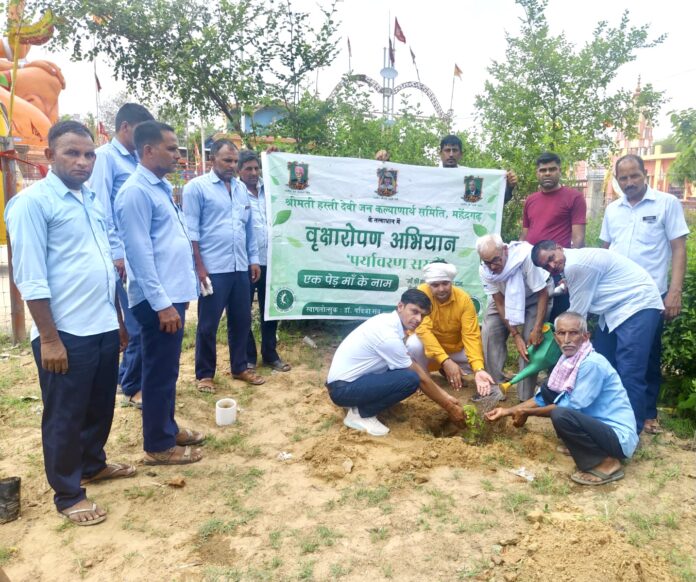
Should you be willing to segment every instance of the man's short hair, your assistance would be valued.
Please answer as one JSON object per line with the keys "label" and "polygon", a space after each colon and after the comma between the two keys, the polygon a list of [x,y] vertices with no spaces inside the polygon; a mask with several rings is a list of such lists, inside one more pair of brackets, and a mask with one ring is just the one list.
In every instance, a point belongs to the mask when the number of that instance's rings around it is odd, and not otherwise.
{"label": "man's short hair", "polygon": [[554,320],[554,328],[557,328],[558,322],[564,319],[575,319],[580,323],[580,327],[579,331],[582,333],[587,333],[588,328],[586,318],[579,313],[572,311],[567,311],[558,315]]}
{"label": "man's short hair", "polygon": [[66,120],[64,121],[59,121],[50,128],[48,135],[48,147],[52,149],[54,148],[56,140],[67,133],[71,133],[88,137],[94,142],[94,137],[88,128],[83,124],[74,120]]}
{"label": "man's short hair", "polygon": [[140,123],[136,127],[134,133],[134,142],[138,155],[142,158],[145,145],[159,145],[163,140],[163,132],[170,132],[175,133],[174,128],[167,124],[153,120]]}
{"label": "man's short hair", "polygon": [[537,169],[542,164],[556,163],[561,167],[561,159],[556,153],[550,152],[544,152],[537,157],[536,164]]}
{"label": "man's short hair", "polygon": [[215,141],[214,141],[210,148],[210,153],[211,157],[215,157],[224,147],[230,147],[234,151],[238,150],[237,146],[235,145],[233,141],[227,138],[221,138]]}
{"label": "man's short hair", "polygon": [[502,238],[496,233],[491,233],[482,236],[477,239],[476,244],[476,249],[479,254],[481,254],[481,251],[491,243],[495,243],[495,248],[499,250],[504,248],[505,244]]}
{"label": "man's short hair", "polygon": [[414,288],[409,288],[401,295],[400,301],[403,305],[414,304],[421,308],[428,313],[431,311],[432,305],[430,300],[426,294],[418,289]]}
{"label": "man's short hair", "polygon": [[237,166],[240,171],[245,164],[255,160],[260,167],[261,165],[260,159],[257,153],[251,150],[244,150],[240,152]]}
{"label": "man's short hair", "polygon": [[451,134],[446,136],[441,140],[440,145],[440,150],[443,150],[445,146],[457,146],[461,152],[463,149],[462,140],[456,135]]}
{"label": "man's short hair", "polygon": [[643,159],[639,156],[634,154],[628,154],[623,156],[618,159],[615,165],[615,176],[618,176],[618,171],[619,165],[625,161],[635,161],[638,165],[642,174],[646,174],[644,163]]}
{"label": "man's short hair", "polygon": [[531,253],[532,262],[533,262],[535,266],[543,266],[539,264],[539,255],[541,251],[550,251],[555,250],[558,245],[555,241],[549,239],[540,241],[533,246]]}
{"label": "man's short hair", "polygon": [[115,131],[118,132],[122,124],[125,122],[132,126],[134,126],[146,121],[150,121],[154,120],[153,115],[142,105],[135,103],[125,103],[118,111],[115,118]]}

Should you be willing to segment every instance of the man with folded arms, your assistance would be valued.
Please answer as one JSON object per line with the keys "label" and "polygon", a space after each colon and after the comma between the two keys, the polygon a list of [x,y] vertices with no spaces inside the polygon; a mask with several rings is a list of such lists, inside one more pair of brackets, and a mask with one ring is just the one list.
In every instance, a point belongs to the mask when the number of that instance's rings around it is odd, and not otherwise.
{"label": "man with folded arms", "polygon": [[412,395],[418,388],[446,411],[452,421],[460,423],[465,421],[460,402],[434,383],[427,372],[411,359],[404,344],[406,331],[413,331],[430,310],[431,304],[427,296],[417,289],[408,289],[401,297],[395,311],[374,316],[363,323],[349,334],[338,347],[331,364],[326,384],[331,399],[336,405],[348,408],[344,423],[347,427],[376,436],[385,436],[390,430],[376,418],[379,413]]}
{"label": "man with folded arms", "polygon": [[462,378],[473,371],[478,393],[484,396],[489,393],[493,379],[485,370],[480,330],[475,306],[467,293],[453,285],[457,270],[455,265],[441,261],[435,261],[425,266],[423,273],[423,278],[425,282],[418,287],[430,300],[432,308],[416,329],[416,333],[409,336],[406,344],[410,356],[424,371],[440,369],[453,389],[458,390],[462,389]]}
{"label": "man with folded arms", "polygon": [[618,374],[604,357],[593,350],[584,316],[574,312],[566,312],[555,319],[555,340],[561,349],[562,355],[550,376],[535,397],[510,408],[496,408],[485,415],[488,421],[495,421],[506,416],[512,416],[514,426],[522,427],[529,416],[550,417],[557,435],[565,444],[579,470],[570,477],[576,483],[593,486],[616,481],[624,477],[621,460],[631,457],[638,444],[636,425],[630,402]]}
{"label": "man with folded arms", "polygon": [[41,426],[46,477],[54,493],[54,502],[59,513],[78,526],[93,525],[104,521],[108,511],[87,499],[84,487],[85,483],[132,476],[136,467],[123,464],[107,464],[104,448],[112,425],[118,369],[119,344],[122,350],[128,342],[115,295],[116,276],[107,235],[106,209],[99,202],[94,192],[85,186],[94,165],[95,145],[89,129],[75,121],[61,121],[49,131],[46,156],[52,168],[46,177],[12,198],[4,214],[11,242],[14,280],[32,315],[32,348],[38,371],[44,409]]}
{"label": "man with folded arms", "polygon": [[[532,246],[524,242],[512,242],[507,246],[498,234],[490,234],[479,238],[475,244],[481,260],[479,273],[486,293],[491,299],[484,319],[482,332],[485,360],[496,383],[504,382],[503,369],[508,355],[507,344],[508,335],[512,335],[519,354],[519,369],[523,369],[527,360],[527,345],[539,346],[543,338],[542,327],[549,313],[549,293],[552,288],[552,281],[547,271],[534,265],[531,259]],[[524,401],[533,396],[537,377],[533,375],[519,382],[517,386],[519,400]]]}

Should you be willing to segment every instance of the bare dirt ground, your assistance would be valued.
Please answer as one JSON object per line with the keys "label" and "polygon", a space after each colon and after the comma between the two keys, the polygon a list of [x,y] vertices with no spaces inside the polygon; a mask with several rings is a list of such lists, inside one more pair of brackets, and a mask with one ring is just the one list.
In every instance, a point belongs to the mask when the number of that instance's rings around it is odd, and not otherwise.
{"label": "bare dirt ground", "polygon": [[[455,433],[438,407],[417,394],[383,416],[392,433],[383,439],[349,431],[342,423],[343,411],[330,403],[323,384],[336,338],[317,335],[318,350],[296,340],[280,348],[294,368],[289,374],[267,372],[267,384],[254,389],[219,373],[217,398],[195,391],[191,348],[183,356],[177,403],[178,424],[208,432],[204,461],[184,468],[139,466],[135,478],[88,486],[88,495],[110,511],[105,523],[90,528],[75,527],[57,516],[43,471],[40,432],[40,393],[33,362],[27,349],[8,349],[0,365],[0,476],[22,476],[22,517],[0,527],[0,565],[12,581],[176,581],[271,580],[422,581],[427,580],[566,581],[583,582],[696,580],[696,468],[692,443],[667,435],[643,439],[640,451],[627,465],[625,480],[599,488],[584,488],[569,481],[573,461],[556,452],[557,442],[549,423],[540,418],[518,431],[506,425],[488,433],[486,443],[470,443],[471,435]],[[142,456],[140,413],[133,408],[118,406],[107,451],[111,461],[138,463]],[[237,424],[222,429],[214,424],[214,401],[221,396],[235,397],[241,406]],[[536,476],[530,483],[512,473],[521,466]],[[228,367],[224,346],[219,346],[220,370]],[[471,388],[458,395],[468,401]]]}

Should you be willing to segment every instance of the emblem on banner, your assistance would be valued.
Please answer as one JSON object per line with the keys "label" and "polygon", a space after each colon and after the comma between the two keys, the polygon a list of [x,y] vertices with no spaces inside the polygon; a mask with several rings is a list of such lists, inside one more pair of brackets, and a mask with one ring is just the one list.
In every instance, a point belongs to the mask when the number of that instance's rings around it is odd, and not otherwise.
{"label": "emblem on banner", "polygon": [[303,190],[309,186],[308,177],[308,173],[309,165],[306,163],[288,162],[289,178],[288,186],[294,190]]}
{"label": "emblem on banner", "polygon": [[398,186],[397,182],[398,178],[398,171],[393,169],[383,168],[379,168],[377,171],[378,180],[377,193],[381,196],[386,197],[390,197],[396,194],[398,190]]}
{"label": "emblem on banner", "polygon": [[477,176],[466,176],[464,179],[464,185],[465,189],[462,197],[465,202],[475,203],[480,201],[482,197],[482,193],[483,177]]}
{"label": "emblem on banner", "polygon": [[291,289],[285,288],[280,288],[276,294],[275,302],[278,310],[282,312],[286,312],[291,309],[295,302],[295,298],[294,294]]}

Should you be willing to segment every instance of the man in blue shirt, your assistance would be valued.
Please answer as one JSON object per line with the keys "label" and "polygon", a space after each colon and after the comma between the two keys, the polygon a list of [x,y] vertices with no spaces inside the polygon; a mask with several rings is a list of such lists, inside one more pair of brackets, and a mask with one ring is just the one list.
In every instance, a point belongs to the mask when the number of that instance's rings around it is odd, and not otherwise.
{"label": "man in blue shirt", "polygon": [[200,450],[191,448],[205,439],[203,434],[187,429],[179,429],[175,419],[175,398],[186,308],[198,293],[191,246],[186,229],[184,216],[172,198],[172,186],[164,177],[175,170],[180,157],[176,135],[170,126],[154,121],[146,121],[135,127],[134,140],[140,161],[135,171],[125,182],[116,197],[115,210],[119,232],[125,247],[129,306],[141,329],[142,359],[142,409],[145,464],[184,464],[199,461],[202,457]]}
{"label": "man in blue shirt", "polygon": [[62,121],[51,127],[45,154],[53,169],[46,177],[11,199],[4,214],[11,241],[14,280],[32,315],[32,348],[38,371],[43,400],[42,441],[47,480],[54,491],[54,501],[59,512],[77,525],[93,525],[106,520],[106,510],[87,499],[83,485],[89,482],[132,476],[136,468],[122,464],[107,464],[104,448],[112,424],[117,378],[119,346],[125,348],[127,337],[118,313],[115,291],[116,272],[112,263],[104,209],[86,185],[94,164],[95,148],[91,134],[85,126],[75,121]]}
{"label": "man in blue shirt", "polygon": [[[252,302],[255,290],[258,295],[259,313],[261,337],[261,357],[265,365],[279,372],[289,372],[292,367],[281,359],[277,351],[277,321],[266,321],[264,317],[266,290],[268,238],[268,229],[264,186],[260,176],[261,171],[259,157],[255,152],[246,150],[239,153],[238,168],[239,177],[246,187],[250,195],[253,228],[258,250],[261,274],[257,281],[251,283],[250,295]],[[250,329],[247,347],[247,361],[250,368],[256,368],[257,359],[256,342],[252,331]]]}
{"label": "man in blue shirt", "polygon": [[598,325],[593,334],[592,342],[596,350],[607,358],[617,371],[626,390],[635,414],[638,432],[642,431],[646,414],[647,368],[652,343],[664,305],[657,286],[644,269],[633,261],[612,251],[594,248],[564,249],[553,241],[548,240],[537,243],[532,250],[532,259],[535,264],[555,274],[563,274],[570,297],[570,310],[585,316],[589,313],[599,315]]}
{"label": "man in blue shirt", "polygon": [[140,123],[154,119],[148,110],[140,104],[126,103],[117,112],[115,122],[115,135],[111,142],[96,149],[96,160],[90,181],[90,185],[106,211],[113,261],[119,274],[116,289],[129,337],[129,343],[123,355],[119,371],[119,383],[128,403],[138,408],[142,408],[141,385],[142,357],[141,353],[139,325],[129,310],[125,284],[125,267],[123,246],[115,226],[113,207],[116,194],[127,179],[135,170],[138,162],[133,136],[135,127]]}
{"label": "man in blue shirt", "polygon": [[621,460],[632,456],[639,441],[635,420],[627,394],[617,373],[603,356],[593,351],[584,317],[577,313],[568,311],[555,319],[555,339],[562,351],[562,356],[549,378],[533,398],[510,408],[496,408],[485,415],[490,422],[512,415],[514,427],[522,427],[530,415],[550,417],[558,437],[564,441],[579,470],[571,476],[572,480],[583,485],[600,485],[624,478]]}
{"label": "man in blue shirt", "polygon": [[648,387],[647,391],[645,431],[652,434],[661,432],[657,419],[657,402],[662,379],[661,370],[662,334],[664,321],[677,317],[681,310],[681,296],[686,267],[686,238],[689,232],[681,203],[675,196],[652,189],[646,183],[647,176],[642,158],[629,154],[617,160],[615,174],[622,195],[606,208],[600,235],[604,247],[630,258],[645,268],[657,285],[665,304],[664,318],[660,319],[651,350],[647,375]]}
{"label": "man in blue shirt", "polygon": [[[252,368],[248,368],[246,350],[251,324],[250,279],[253,284],[259,279],[260,273],[258,248],[253,228],[250,197],[245,185],[236,178],[239,153],[234,143],[226,139],[214,141],[211,147],[212,171],[187,182],[183,192],[184,210],[193,248],[197,277],[204,292],[198,301],[198,322],[196,338],[195,369],[198,389],[203,392],[215,392],[213,380],[216,370],[216,335],[223,309],[227,311],[227,332],[232,376],[255,386],[263,384],[265,380]],[[212,293],[207,293],[208,279],[212,287]]]}

